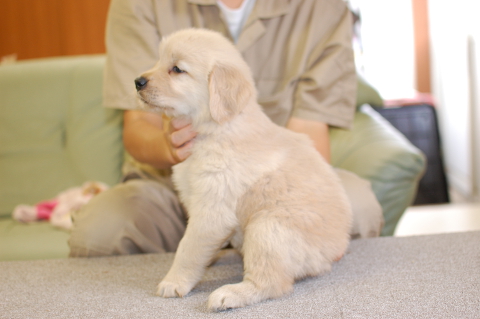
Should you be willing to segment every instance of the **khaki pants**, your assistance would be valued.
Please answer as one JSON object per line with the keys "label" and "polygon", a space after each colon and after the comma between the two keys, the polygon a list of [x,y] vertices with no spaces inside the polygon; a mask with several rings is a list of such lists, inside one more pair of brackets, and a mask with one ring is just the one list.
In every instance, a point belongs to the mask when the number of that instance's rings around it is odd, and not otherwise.
{"label": "khaki pants", "polygon": [[[137,175],[110,189],[96,196],[85,206],[73,216],[74,224],[69,242],[70,248],[70,257],[79,257],[117,255],[145,253],[172,252],[176,250],[186,228],[186,213],[179,200],[168,178],[153,178]],[[378,236],[383,225],[383,217],[382,210],[371,189],[370,183],[349,172],[342,170],[336,170],[343,184],[352,205],[354,221],[351,233],[352,237],[373,237]]]}

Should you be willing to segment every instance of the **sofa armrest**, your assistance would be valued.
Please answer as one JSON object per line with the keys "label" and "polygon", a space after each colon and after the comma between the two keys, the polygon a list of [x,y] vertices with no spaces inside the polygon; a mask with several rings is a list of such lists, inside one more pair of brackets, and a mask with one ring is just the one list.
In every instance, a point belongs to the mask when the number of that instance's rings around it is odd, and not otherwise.
{"label": "sofa armrest", "polygon": [[80,56],[26,60],[0,67],[0,181],[0,216],[9,216],[17,204],[34,204],[42,200],[50,199],[69,187],[78,186],[89,180],[96,180],[112,185],[118,182],[121,176],[121,167],[123,160],[123,146],[121,138],[122,111],[102,108],[102,76],[105,59],[103,55]]}
{"label": "sofa armrest", "polygon": [[385,225],[381,235],[393,235],[396,226],[405,209],[412,203],[416,193],[418,182],[423,174],[426,162],[423,154],[389,123],[369,106],[365,105],[356,113],[353,130],[349,131],[334,128],[330,130],[331,141],[332,165],[355,173],[371,182],[373,190],[383,209],[385,220]]}

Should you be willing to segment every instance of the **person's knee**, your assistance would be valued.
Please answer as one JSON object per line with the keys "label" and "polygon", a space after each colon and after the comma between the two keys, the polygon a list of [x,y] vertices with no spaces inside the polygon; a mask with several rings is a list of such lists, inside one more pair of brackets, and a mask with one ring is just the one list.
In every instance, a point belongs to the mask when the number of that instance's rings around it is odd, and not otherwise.
{"label": "person's knee", "polygon": [[136,202],[140,201],[146,190],[147,186],[140,181],[131,181],[127,183],[120,184],[96,196],[80,210],[73,215],[73,226],[71,236],[69,243],[71,250],[71,255],[109,255],[113,253],[114,246],[116,241],[120,240],[119,237],[129,225],[134,224],[137,217]]}
{"label": "person's knee", "polygon": [[172,251],[176,248],[185,228],[185,218],[175,193],[170,189],[155,181],[147,180],[130,180],[96,196],[81,210],[73,216],[74,225],[69,243],[71,251],[69,256],[90,256],[152,252]]}
{"label": "person's knee", "polygon": [[353,223],[351,231],[352,239],[357,237],[364,238],[375,237],[379,236],[384,224],[383,211],[372,189],[369,181],[365,180],[350,172],[342,170],[336,170],[341,180],[350,202],[352,208],[353,218]]}

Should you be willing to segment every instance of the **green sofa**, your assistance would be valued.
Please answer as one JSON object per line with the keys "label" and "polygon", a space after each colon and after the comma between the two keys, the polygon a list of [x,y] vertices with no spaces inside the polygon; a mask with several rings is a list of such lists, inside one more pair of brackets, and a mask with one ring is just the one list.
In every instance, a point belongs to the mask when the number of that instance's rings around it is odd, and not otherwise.
{"label": "green sofa", "polygon": [[[80,186],[84,181],[94,180],[113,185],[120,180],[124,151],[121,138],[122,112],[101,107],[102,85],[102,72],[105,60],[104,55],[91,55],[29,60],[0,66],[0,260],[15,260],[63,258],[68,255],[68,232],[53,227],[47,222],[24,224],[15,221],[10,217],[14,207],[19,204],[33,204],[52,197],[69,187]],[[372,182],[372,186],[383,208],[386,222],[382,235],[392,235],[399,218],[414,198],[418,181],[424,171],[425,161],[423,155],[386,121],[367,105],[357,111],[353,131],[331,129],[333,165],[352,171]],[[357,105],[381,103],[381,99],[372,88],[360,79]]]}

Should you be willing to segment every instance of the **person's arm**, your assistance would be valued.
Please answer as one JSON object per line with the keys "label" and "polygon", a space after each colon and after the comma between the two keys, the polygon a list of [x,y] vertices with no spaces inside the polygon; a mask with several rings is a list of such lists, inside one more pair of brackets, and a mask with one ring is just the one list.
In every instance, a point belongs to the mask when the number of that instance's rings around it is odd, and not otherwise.
{"label": "person's arm", "polygon": [[196,133],[192,129],[190,123],[181,119],[175,119],[171,121],[166,120],[159,114],[135,110],[129,110],[124,112],[124,123],[123,140],[126,148],[130,155],[140,162],[149,164],[157,168],[164,169],[169,168],[175,164],[184,160],[190,155],[190,151]]}
{"label": "person's arm", "polygon": [[309,58],[311,62],[301,77],[295,93],[295,102],[292,115],[287,124],[287,128],[297,132],[307,134],[313,141],[316,148],[326,160],[330,163],[330,147],[329,126],[335,126],[345,128],[351,127],[355,111],[356,74],[351,43],[351,14],[345,6],[342,13],[338,12],[337,21],[327,38],[321,41],[316,41],[317,45]]}
{"label": "person's arm", "polygon": [[107,58],[104,75],[104,106],[114,108],[125,109],[123,139],[125,147],[132,157],[141,162],[163,169],[168,168],[188,157],[192,139],[195,135],[188,124],[177,120],[165,126],[161,115],[135,109],[136,103],[134,80],[138,75],[152,67],[158,59],[158,44],[161,38],[155,15],[152,1],[122,0],[112,0],[109,9],[106,32]]}
{"label": "person's arm", "polygon": [[[308,58],[307,63],[298,81],[294,95],[294,103],[291,117],[305,119],[326,123],[330,126],[348,129],[352,127],[355,111],[355,106],[357,79],[351,40],[351,13],[345,5],[341,11],[337,10],[331,19],[336,22],[329,25],[330,32],[326,33],[322,39],[318,39]],[[314,42],[314,37],[310,41]]]}
{"label": "person's arm", "polygon": [[329,129],[327,124],[322,122],[307,120],[294,117],[289,119],[286,127],[291,130],[299,133],[303,133],[309,136],[313,141],[315,147],[324,158],[328,162],[330,163],[330,150]]}
{"label": "person's arm", "polygon": [[135,109],[137,105],[135,91],[134,79],[144,72],[152,68],[158,60],[158,45],[162,36],[157,26],[153,1],[123,0],[111,0],[108,14],[106,30],[106,61],[104,71],[103,96],[103,105],[108,108],[123,109]]}

